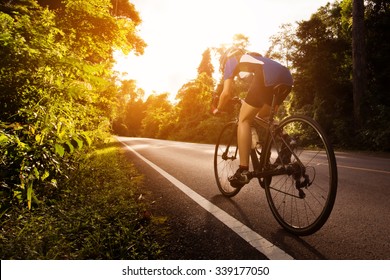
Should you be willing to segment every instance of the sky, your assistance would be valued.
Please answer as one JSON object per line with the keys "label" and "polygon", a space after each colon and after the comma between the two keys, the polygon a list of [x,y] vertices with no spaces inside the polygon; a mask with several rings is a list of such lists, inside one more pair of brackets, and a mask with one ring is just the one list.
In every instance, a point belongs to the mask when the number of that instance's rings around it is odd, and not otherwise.
{"label": "sky", "polygon": [[321,7],[335,0],[129,0],[134,4],[143,22],[138,28],[138,34],[147,43],[143,56],[136,56],[132,54],[126,56],[119,54],[115,55],[117,63],[114,69],[121,73],[122,78],[137,80],[137,88],[142,88],[147,96],[153,93],[159,94],[167,92],[174,98],[178,91],[183,85],[197,77],[197,69],[201,61],[203,52],[210,47],[218,47],[222,45],[231,43],[234,34],[243,34],[249,38],[249,50],[265,54],[270,45],[269,38],[279,32],[281,25],[306,20]]}

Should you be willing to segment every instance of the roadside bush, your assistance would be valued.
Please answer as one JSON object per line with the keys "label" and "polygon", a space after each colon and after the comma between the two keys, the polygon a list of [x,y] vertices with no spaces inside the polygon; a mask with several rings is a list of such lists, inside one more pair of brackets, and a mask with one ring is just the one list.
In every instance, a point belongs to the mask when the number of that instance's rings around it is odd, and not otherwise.
{"label": "roadside bush", "polygon": [[55,196],[29,211],[25,207],[14,208],[3,216],[1,225],[0,240],[1,259],[159,259],[163,246],[155,241],[157,237],[164,234],[164,227],[159,224],[164,222],[164,218],[155,218],[149,213],[147,204],[139,200],[143,178],[126,158],[117,143],[113,142],[84,157],[79,166]]}
{"label": "roadside bush", "polygon": [[2,29],[0,40],[0,117],[0,218],[13,205],[23,204],[30,209],[48,194],[58,188],[58,180],[72,170],[77,158],[77,152],[90,146],[93,141],[106,137],[110,129],[109,121],[114,113],[116,90],[107,64],[101,63],[95,64],[81,60],[70,48],[68,39],[57,23],[55,12],[40,7],[36,1],[28,0],[0,4],[0,25]]}

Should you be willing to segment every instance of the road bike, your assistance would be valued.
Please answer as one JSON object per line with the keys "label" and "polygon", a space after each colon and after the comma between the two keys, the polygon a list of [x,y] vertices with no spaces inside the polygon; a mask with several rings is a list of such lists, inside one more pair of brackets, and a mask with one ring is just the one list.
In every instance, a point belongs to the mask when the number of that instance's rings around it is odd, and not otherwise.
{"label": "road bike", "polygon": [[[274,105],[279,95],[283,95],[287,89],[284,85],[279,85],[274,88],[270,116],[266,119],[256,117],[253,123],[252,132],[252,147],[250,157],[251,164],[254,169],[249,172],[250,179],[257,178],[260,186],[264,189],[269,206],[278,223],[287,231],[296,235],[310,235],[319,230],[327,222],[334,205],[337,191],[338,177],[337,164],[333,148],[319,124],[310,117],[302,115],[295,115],[287,117],[280,121],[275,120],[276,113]],[[220,133],[215,147],[214,160],[214,171],[217,185],[221,193],[227,197],[232,197],[238,194],[243,186],[232,186],[229,180],[239,167],[237,139],[237,133],[238,117],[224,126]],[[236,98],[232,103],[241,105],[243,100]]]}

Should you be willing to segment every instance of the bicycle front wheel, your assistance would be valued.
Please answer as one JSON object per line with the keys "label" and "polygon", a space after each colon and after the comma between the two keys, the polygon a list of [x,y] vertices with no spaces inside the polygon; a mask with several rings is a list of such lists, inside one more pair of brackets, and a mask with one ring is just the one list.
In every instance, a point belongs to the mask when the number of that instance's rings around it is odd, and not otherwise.
{"label": "bicycle front wheel", "polygon": [[237,122],[230,122],[224,126],[220,134],[215,148],[214,159],[214,170],[216,182],[218,187],[220,191],[224,196],[231,197],[235,195],[239,192],[241,188],[236,188],[231,186],[228,178],[233,175],[239,166],[238,152],[237,139]]}
{"label": "bicycle front wheel", "polygon": [[299,235],[307,235],[315,233],[324,225],[330,215],[335,201],[337,189],[337,165],[333,149],[318,123],[306,116],[291,116],[281,122],[273,134],[272,140],[267,150],[272,168],[284,170],[283,175],[274,176],[265,186],[266,195],[268,203],[274,216],[281,226],[291,233]]}

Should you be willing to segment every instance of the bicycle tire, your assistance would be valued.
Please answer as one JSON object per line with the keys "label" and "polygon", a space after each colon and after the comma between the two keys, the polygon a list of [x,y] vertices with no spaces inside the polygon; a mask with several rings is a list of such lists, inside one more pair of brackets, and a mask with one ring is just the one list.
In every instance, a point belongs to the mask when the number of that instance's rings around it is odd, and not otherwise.
{"label": "bicycle tire", "polygon": [[[290,233],[303,236],[312,234],[319,230],[327,221],[333,208],[336,198],[338,179],[337,164],[333,149],[319,124],[308,116],[292,116],[283,120],[274,131],[272,140],[266,148],[266,152],[275,168],[289,168],[290,173],[272,177],[272,181],[266,182],[265,189],[267,200],[273,215],[281,226]],[[284,155],[275,153],[275,149],[283,150]]]}
{"label": "bicycle tire", "polygon": [[222,128],[215,147],[214,158],[214,172],[217,185],[219,190],[224,196],[228,197],[232,197],[239,193],[241,188],[236,188],[231,186],[228,178],[233,175],[239,166],[238,150],[237,141],[237,122],[230,122]]}

